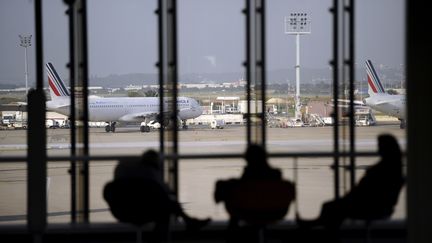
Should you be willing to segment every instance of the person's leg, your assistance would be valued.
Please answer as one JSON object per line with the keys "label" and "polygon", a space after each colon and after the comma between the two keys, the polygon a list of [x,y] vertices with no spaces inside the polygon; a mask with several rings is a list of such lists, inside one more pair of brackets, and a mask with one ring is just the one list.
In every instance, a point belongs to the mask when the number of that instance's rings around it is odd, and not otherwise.
{"label": "person's leg", "polygon": [[180,204],[176,201],[172,200],[171,203],[171,209],[174,215],[178,216],[178,217],[182,218],[186,226],[187,230],[198,230],[203,227],[207,225],[211,220],[210,218],[204,219],[203,220],[191,217],[185,213]]}
{"label": "person's leg", "polygon": [[339,227],[343,220],[346,216],[346,212],[344,202],[343,200],[337,200],[333,201],[327,202],[323,204],[319,217],[315,219],[311,220],[306,220],[302,219],[297,215],[297,222],[300,227],[304,228],[308,228],[318,226],[323,226],[332,228],[333,227]]}
{"label": "person's leg", "polygon": [[228,224],[226,239],[227,239],[227,243],[235,242],[239,242],[239,240],[241,240],[239,236],[239,223],[237,219],[231,217]]}
{"label": "person's leg", "polygon": [[151,237],[150,241],[153,242],[157,243],[162,242],[169,242],[170,240],[170,229],[169,231],[170,225],[170,214],[165,214],[167,215],[160,215],[157,219],[155,223],[152,239]]}
{"label": "person's leg", "polygon": [[334,228],[339,228],[339,227],[342,223],[342,222],[346,217],[347,212],[346,208],[346,204],[344,200],[342,199],[338,199],[340,200],[331,201],[324,204],[321,212],[320,219],[320,223],[325,226],[327,227]]}

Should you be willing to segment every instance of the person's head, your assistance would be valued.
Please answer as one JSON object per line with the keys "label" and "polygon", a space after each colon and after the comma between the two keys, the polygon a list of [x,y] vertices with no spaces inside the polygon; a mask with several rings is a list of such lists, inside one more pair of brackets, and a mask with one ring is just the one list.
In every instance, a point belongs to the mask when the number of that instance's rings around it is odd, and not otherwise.
{"label": "person's head", "polygon": [[384,159],[396,159],[400,160],[402,155],[401,152],[399,145],[396,139],[393,135],[387,134],[383,134],[378,136],[378,152],[380,156]]}
{"label": "person's head", "polygon": [[267,155],[266,150],[261,146],[256,144],[252,144],[248,146],[248,147],[245,154],[245,158],[249,166],[259,166],[266,165],[267,163]]}
{"label": "person's head", "polygon": [[158,170],[160,169],[160,157],[159,153],[154,150],[151,149],[143,153],[141,160],[143,164]]}

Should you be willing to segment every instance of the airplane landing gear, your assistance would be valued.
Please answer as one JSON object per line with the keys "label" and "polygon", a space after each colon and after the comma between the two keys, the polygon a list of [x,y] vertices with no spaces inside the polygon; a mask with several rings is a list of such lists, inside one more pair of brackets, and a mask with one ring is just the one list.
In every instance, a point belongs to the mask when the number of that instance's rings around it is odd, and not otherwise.
{"label": "airplane landing gear", "polygon": [[148,124],[147,119],[143,122],[141,122],[140,126],[140,130],[142,133],[146,132],[146,133],[150,132],[150,126],[146,125]]}
{"label": "airplane landing gear", "polygon": [[140,126],[140,131],[143,132],[150,132],[150,126],[144,125],[142,126]]}
{"label": "airplane landing gear", "polygon": [[405,129],[406,127],[406,121],[402,119],[401,118],[400,122],[401,120],[400,129]]}
{"label": "airplane landing gear", "polygon": [[114,134],[116,127],[115,129],[116,122],[109,122],[109,124],[105,126],[105,131],[108,132],[113,132]]}
{"label": "airplane landing gear", "polygon": [[184,130],[188,129],[188,126],[186,124],[186,120],[182,120],[182,127]]}

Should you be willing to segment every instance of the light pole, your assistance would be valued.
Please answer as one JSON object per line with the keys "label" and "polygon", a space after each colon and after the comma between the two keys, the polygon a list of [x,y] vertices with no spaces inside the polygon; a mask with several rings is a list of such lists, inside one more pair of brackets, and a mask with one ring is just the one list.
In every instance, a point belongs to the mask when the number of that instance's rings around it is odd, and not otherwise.
{"label": "light pole", "polygon": [[310,22],[307,13],[291,13],[289,17],[284,17],[285,29],[285,34],[296,35],[296,64],[295,68],[296,72],[296,85],[295,106],[295,118],[297,119],[301,118],[301,113],[300,90],[300,35],[309,34],[311,33]]}
{"label": "light pole", "polygon": [[20,46],[25,48],[25,76],[26,88],[25,86],[26,93],[25,91],[26,98],[26,102],[27,104],[28,86],[28,72],[27,55],[27,49],[30,45],[31,47],[31,39],[32,35],[19,35],[20,41]]}

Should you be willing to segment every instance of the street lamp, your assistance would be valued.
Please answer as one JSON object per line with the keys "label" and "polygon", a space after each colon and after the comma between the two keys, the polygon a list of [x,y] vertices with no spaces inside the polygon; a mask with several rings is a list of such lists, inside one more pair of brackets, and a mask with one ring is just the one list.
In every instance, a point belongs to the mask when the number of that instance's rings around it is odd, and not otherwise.
{"label": "street lamp", "polygon": [[25,86],[26,94],[26,102],[27,104],[28,86],[28,73],[27,56],[27,49],[30,45],[31,47],[31,39],[32,35],[19,35],[20,41],[20,46],[25,48],[25,76],[26,88]]}
{"label": "street lamp", "polygon": [[300,108],[301,110],[300,95],[300,35],[309,34],[311,33],[310,22],[309,18],[307,13],[291,13],[290,16],[286,16],[284,19],[285,27],[285,34],[296,35],[296,64],[295,68],[296,72],[296,84],[295,107],[295,118],[297,119],[301,118],[301,113]]}

